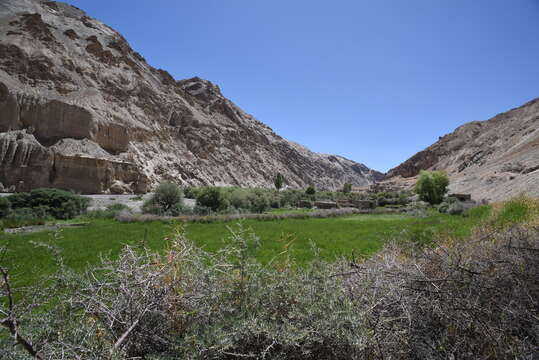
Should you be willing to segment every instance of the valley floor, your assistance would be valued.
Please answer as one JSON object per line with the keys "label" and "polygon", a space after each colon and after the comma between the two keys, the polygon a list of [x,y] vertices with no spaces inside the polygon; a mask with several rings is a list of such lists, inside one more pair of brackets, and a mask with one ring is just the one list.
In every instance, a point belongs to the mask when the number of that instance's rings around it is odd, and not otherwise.
{"label": "valley floor", "polygon": [[258,244],[250,250],[261,263],[269,263],[289,245],[289,254],[301,264],[305,264],[311,261],[313,257],[311,242],[318,248],[323,259],[332,260],[342,256],[358,259],[369,256],[382,248],[385,242],[394,238],[405,239],[423,243],[428,242],[437,234],[462,238],[470,234],[471,228],[479,221],[480,215],[465,217],[433,213],[426,217],[422,218],[396,214],[392,215],[357,215],[333,218],[318,219],[290,219],[266,221],[254,220],[244,220],[239,223],[229,222],[219,222],[206,224],[194,223],[183,225],[172,222],[157,221],[142,223],[120,223],[114,220],[89,219],[85,226],[64,228],[59,232],[43,232],[24,234],[0,234],[0,246],[7,245],[9,253],[7,257],[8,266],[16,270],[17,285],[30,285],[36,283],[41,278],[54,271],[55,265],[54,260],[47,249],[35,244],[46,243],[58,247],[61,251],[67,266],[80,271],[90,265],[97,264],[102,256],[116,256],[124,245],[144,242],[148,248],[161,251],[167,247],[167,235],[171,233],[176,226],[182,226],[188,238],[207,251],[216,252],[229,242],[230,231],[239,231],[240,226],[247,231],[252,231],[259,239]]}

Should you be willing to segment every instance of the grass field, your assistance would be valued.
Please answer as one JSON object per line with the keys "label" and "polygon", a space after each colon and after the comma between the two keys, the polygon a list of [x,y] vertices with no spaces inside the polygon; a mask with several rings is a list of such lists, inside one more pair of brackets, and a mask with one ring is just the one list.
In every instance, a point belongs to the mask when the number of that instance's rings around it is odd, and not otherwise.
{"label": "grass field", "polygon": [[[312,260],[311,240],[320,250],[320,254],[324,259],[331,260],[339,256],[366,257],[379,250],[387,240],[396,237],[427,243],[435,234],[443,233],[451,236],[465,237],[486,211],[475,211],[471,216],[465,217],[434,213],[424,218],[418,218],[405,215],[358,215],[343,217],[319,219],[293,219],[266,221],[252,220],[243,220],[242,227],[252,229],[259,239],[259,246],[252,250],[255,257],[263,263],[267,263],[283,250],[285,245],[292,241],[290,253],[301,265]],[[67,266],[80,271],[90,264],[96,264],[102,255],[116,255],[125,244],[135,244],[144,239],[147,246],[155,250],[162,250],[166,245],[165,237],[172,232],[174,224],[159,221],[143,223],[120,223],[113,220],[90,220],[87,226],[67,228],[56,234],[44,232],[12,235],[2,234],[0,240],[0,246],[7,244],[8,252],[1,262],[13,269],[13,278],[18,286],[33,284],[44,276],[54,271],[55,265],[50,252],[36,243],[48,243],[56,245],[61,250]],[[193,223],[185,225],[186,236],[207,251],[215,251],[224,246],[230,233],[228,228],[238,229],[236,222],[202,224]]]}

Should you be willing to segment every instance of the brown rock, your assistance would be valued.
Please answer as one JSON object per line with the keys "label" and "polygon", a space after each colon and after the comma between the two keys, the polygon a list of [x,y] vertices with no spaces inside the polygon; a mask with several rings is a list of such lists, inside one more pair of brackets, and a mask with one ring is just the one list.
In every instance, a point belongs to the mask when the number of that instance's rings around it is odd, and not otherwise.
{"label": "brown rock", "polygon": [[[272,187],[275,174],[282,173],[290,187],[304,187],[310,183],[321,189],[340,189],[345,182],[364,187],[380,179],[381,174],[363,165],[339,156],[318,154],[280,137],[269,128],[225,98],[217,85],[197,77],[176,81],[168,72],[149,66],[141,55],[132,50],[123,36],[97,20],[91,18],[78,9],[61,2],[44,2],[36,0],[3,0],[0,10],[0,32],[17,32],[23,35],[0,37],[0,133],[26,129],[24,145],[17,145],[17,154],[30,153],[2,170],[4,184],[17,184],[20,179],[28,189],[34,186],[58,186],[85,192],[129,191],[142,192],[166,179],[189,185],[230,185]],[[10,136],[4,143],[18,143]],[[80,143],[61,143],[68,138]],[[81,146],[81,155],[71,151]]]}
{"label": "brown rock", "polygon": [[451,133],[442,137],[435,143],[388,172],[385,182],[404,184],[408,187],[412,186],[416,176],[420,170],[445,170],[450,178],[450,192],[469,194],[475,199],[499,201],[524,193],[534,196],[539,196],[539,140],[539,99],[535,99],[520,107],[498,115],[489,120],[466,123]]}

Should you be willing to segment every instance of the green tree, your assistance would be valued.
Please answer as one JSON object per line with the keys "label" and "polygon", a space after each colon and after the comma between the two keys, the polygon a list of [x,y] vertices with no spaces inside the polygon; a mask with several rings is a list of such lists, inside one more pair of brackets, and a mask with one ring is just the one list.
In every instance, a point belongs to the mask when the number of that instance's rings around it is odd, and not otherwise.
{"label": "green tree", "polygon": [[352,189],[352,184],[348,183],[345,183],[343,186],[343,193],[350,193]]}
{"label": "green tree", "polygon": [[315,187],[312,185],[310,185],[306,188],[305,193],[308,195],[315,195],[316,191]]}
{"label": "green tree", "polygon": [[145,203],[143,209],[145,212],[156,213],[162,215],[178,216],[183,207],[183,192],[177,184],[170,182],[164,182],[159,184],[151,198]]}
{"label": "green tree", "polygon": [[284,183],[284,177],[281,173],[277,173],[277,174],[274,180],[274,184],[276,189],[278,190],[282,188]]}
{"label": "green tree", "polygon": [[5,197],[0,197],[0,218],[7,216],[10,213],[11,209],[11,204],[9,200]]}
{"label": "green tree", "polygon": [[421,171],[417,182],[415,187],[415,191],[419,196],[422,201],[426,201],[432,205],[438,204],[442,202],[443,198],[447,191],[447,186],[449,185],[449,181],[448,177],[446,173],[442,171],[435,171],[431,172],[427,171]]}
{"label": "green tree", "polygon": [[216,211],[226,209],[229,204],[228,200],[223,192],[220,188],[216,187],[205,187],[198,192],[196,200],[198,205],[203,206],[209,208],[213,211]]}

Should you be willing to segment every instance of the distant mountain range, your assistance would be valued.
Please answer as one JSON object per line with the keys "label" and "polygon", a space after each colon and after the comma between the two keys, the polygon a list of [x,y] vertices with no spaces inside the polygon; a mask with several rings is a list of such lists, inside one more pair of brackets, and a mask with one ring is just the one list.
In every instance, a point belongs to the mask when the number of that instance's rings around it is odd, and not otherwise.
{"label": "distant mountain range", "polygon": [[145,191],[163,180],[172,180],[183,184],[204,185],[272,186],[274,177],[281,172],[291,187],[303,187],[309,184],[325,189],[337,189],[348,183],[360,186],[369,185],[382,178],[382,174],[363,165],[336,155],[317,154],[302,146],[284,139],[223,96],[218,86],[197,77],[176,81],[167,71],[151,67],[140,54],[132,50],[121,34],[75,7],[59,2],[31,0],[1,0],[0,6],[0,181],[5,186],[25,190],[37,187],[53,187],[68,188],[87,193]]}
{"label": "distant mountain range", "polygon": [[491,201],[503,200],[523,193],[534,196],[539,196],[539,99],[535,99],[520,107],[498,115],[487,121],[475,121],[464,124],[451,133],[442,137],[435,143],[388,172],[385,181],[403,184],[412,184],[421,169],[436,170],[446,170],[450,176],[450,191],[471,194],[477,200],[485,199]]}

